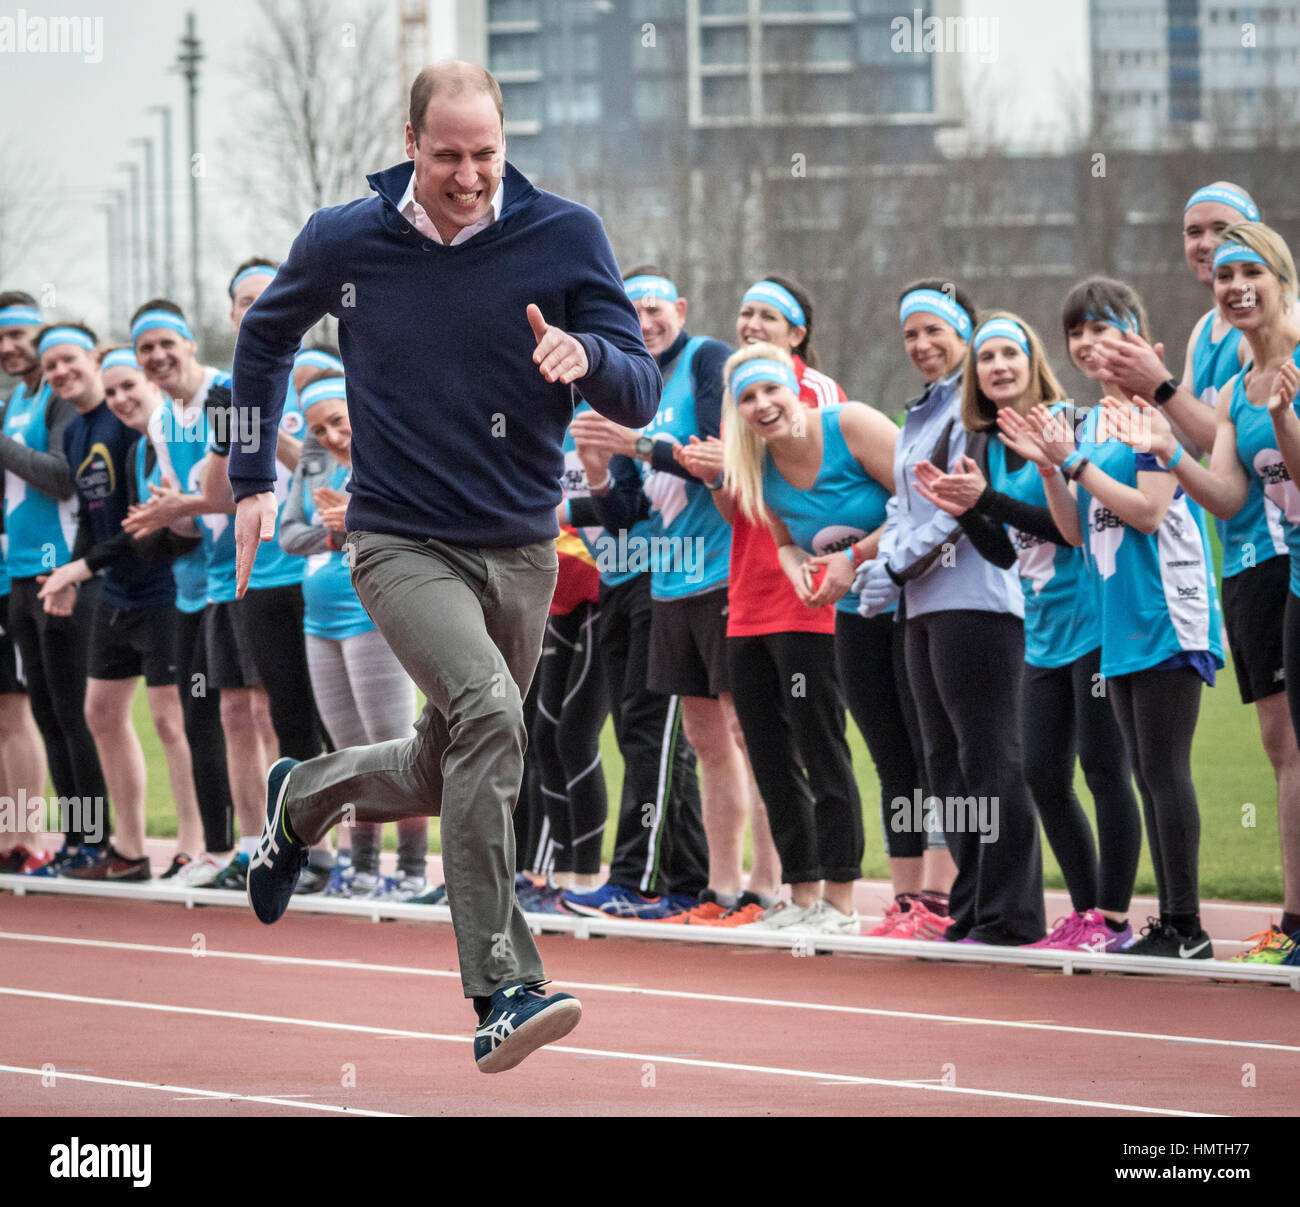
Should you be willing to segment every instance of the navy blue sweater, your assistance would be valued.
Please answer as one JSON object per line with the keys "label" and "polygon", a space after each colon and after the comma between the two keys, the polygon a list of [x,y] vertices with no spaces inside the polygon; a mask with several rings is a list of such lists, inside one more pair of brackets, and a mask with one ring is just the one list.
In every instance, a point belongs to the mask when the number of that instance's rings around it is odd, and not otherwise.
{"label": "navy blue sweater", "polygon": [[105,401],[86,414],[75,414],[64,430],[63,443],[79,502],[78,533],[70,561],[84,557],[91,571],[102,571],[101,601],[107,606],[124,609],[167,606],[175,601],[175,584],[168,559],[151,556],[158,543],[142,546],[120,528],[131,504],[138,501],[134,490],[135,444],[141,437],[112,414]]}
{"label": "navy blue sweater", "polygon": [[528,303],[537,303],[547,323],[576,336],[585,348],[590,368],[579,387],[594,409],[621,424],[639,428],[654,418],[662,386],[600,221],[591,210],[540,190],[507,164],[500,220],[462,244],[448,247],[420,235],[396,210],[414,167],[408,162],[367,178],[378,195],[315,213],[301,232],[276,277],[243,318],[234,360],[234,406],[240,413],[253,409],[261,430],[257,449],[232,444],[229,469],[236,499],[272,489],[277,428],[293,354],[305,332],[327,312],[337,318],[352,430],[352,475],[346,527],[486,547],[516,546],[554,538],[563,464],[562,441],[574,408],[568,384],[546,382],[531,358],[537,344],[525,314]]}

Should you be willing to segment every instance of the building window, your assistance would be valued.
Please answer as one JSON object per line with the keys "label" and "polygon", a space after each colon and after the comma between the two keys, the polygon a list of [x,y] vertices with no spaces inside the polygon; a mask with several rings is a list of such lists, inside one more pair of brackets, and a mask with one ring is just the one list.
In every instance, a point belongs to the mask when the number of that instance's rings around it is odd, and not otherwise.
{"label": "building window", "polygon": [[574,80],[569,91],[569,102],[566,107],[563,87],[557,86],[548,93],[547,110],[548,121],[558,124],[567,122],[584,124],[598,122],[601,116],[601,102],[599,82],[592,80]]}
{"label": "building window", "polygon": [[854,60],[854,33],[850,26],[799,26],[781,27],[769,26],[763,32],[763,58],[765,63],[845,62]]}
{"label": "building window", "polygon": [[748,9],[747,0],[700,0],[700,13],[705,16],[713,15],[733,15],[746,13]]}
{"label": "building window", "polygon": [[[508,121],[533,121],[540,122],[542,118],[541,93],[539,86],[534,83],[505,83],[500,85],[503,98],[503,107]],[[513,152],[513,138],[510,148]]]}
{"label": "building window", "polygon": [[487,18],[488,22],[502,22],[532,20],[540,20],[540,0],[489,0]]}
{"label": "building window", "polygon": [[489,69],[494,72],[503,71],[537,69],[541,67],[538,38],[536,34],[491,34],[489,41]]}
{"label": "building window", "polygon": [[748,117],[750,113],[750,104],[748,80],[743,77],[706,77],[701,80],[703,115],[713,117]]}
{"label": "building window", "polygon": [[743,26],[725,26],[721,27],[702,27],[701,32],[701,63],[706,66],[723,65],[742,65],[748,62],[748,29]]}

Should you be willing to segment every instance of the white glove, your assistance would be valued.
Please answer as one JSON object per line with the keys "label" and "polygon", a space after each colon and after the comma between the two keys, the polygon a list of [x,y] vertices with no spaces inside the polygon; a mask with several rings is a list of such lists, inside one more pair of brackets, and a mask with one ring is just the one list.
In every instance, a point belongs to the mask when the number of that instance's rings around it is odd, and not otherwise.
{"label": "white glove", "polygon": [[898,601],[901,590],[889,575],[884,561],[876,559],[862,564],[855,576],[852,589],[859,597],[859,613],[867,619],[882,613]]}

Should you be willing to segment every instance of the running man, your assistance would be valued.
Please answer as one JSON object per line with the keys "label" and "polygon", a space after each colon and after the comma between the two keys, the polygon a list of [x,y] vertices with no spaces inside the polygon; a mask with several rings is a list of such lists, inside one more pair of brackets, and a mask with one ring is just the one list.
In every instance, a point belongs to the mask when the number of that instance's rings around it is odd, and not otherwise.
{"label": "running man", "polygon": [[501,94],[494,78],[478,65],[452,61],[422,70],[412,86],[405,163],[368,178],[378,196],[313,215],[277,275],[243,319],[235,355],[234,402],[238,432],[251,423],[259,438],[231,445],[229,472],[237,504],[238,592],[247,586],[259,540],[270,541],[275,529],[275,437],[292,359],[301,338],[326,312],[338,319],[352,435],[346,547],[358,596],[428,702],[412,737],[271,766],[265,832],[249,870],[249,901],[262,922],[275,922],[286,909],[307,851],[354,804],[356,821],[382,822],[441,813],[444,866],[465,991],[479,1015],[473,1051],[480,1071],[501,1072],[576,1027],[582,1007],[570,994],[545,995],[543,965],[513,891],[515,853],[511,815],[520,787],[524,746],[523,701],[536,667],[556,577],[555,538],[563,437],[573,411],[572,382],[598,411],[623,424],[640,427],[655,416],[661,385],[599,220],[587,209],[536,189],[506,161]]}

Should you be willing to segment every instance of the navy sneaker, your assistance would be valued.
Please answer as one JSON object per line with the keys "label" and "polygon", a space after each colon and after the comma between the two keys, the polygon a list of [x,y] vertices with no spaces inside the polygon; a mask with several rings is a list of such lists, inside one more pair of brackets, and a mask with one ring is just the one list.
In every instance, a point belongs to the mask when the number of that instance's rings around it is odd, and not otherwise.
{"label": "navy sneaker", "polygon": [[65,868],[80,856],[80,847],[76,844],[69,844],[65,842],[51,858],[25,874],[30,876],[51,878],[60,876]]}
{"label": "navy sneaker", "polygon": [[513,1068],[540,1047],[562,1038],[574,1029],[581,1019],[581,1003],[569,993],[559,993],[548,996],[541,991],[546,981],[531,984],[519,984],[499,990],[491,995],[486,1014],[481,1018],[475,1033],[474,1054],[479,1071],[495,1074]]}
{"label": "navy sneaker", "polygon": [[614,884],[607,883],[599,888],[584,892],[565,891],[562,896],[563,904],[571,911],[582,915],[599,917],[604,916],[633,919],[661,919],[669,915],[666,898],[647,896],[633,890]]}
{"label": "navy sneaker", "polygon": [[249,862],[247,878],[248,899],[257,917],[265,924],[272,924],[280,918],[287,908],[302,869],[308,862],[309,848],[290,841],[284,829],[283,811],[290,771],[299,761],[286,757],[275,761],[268,774],[267,803],[267,820],[257,848]]}

